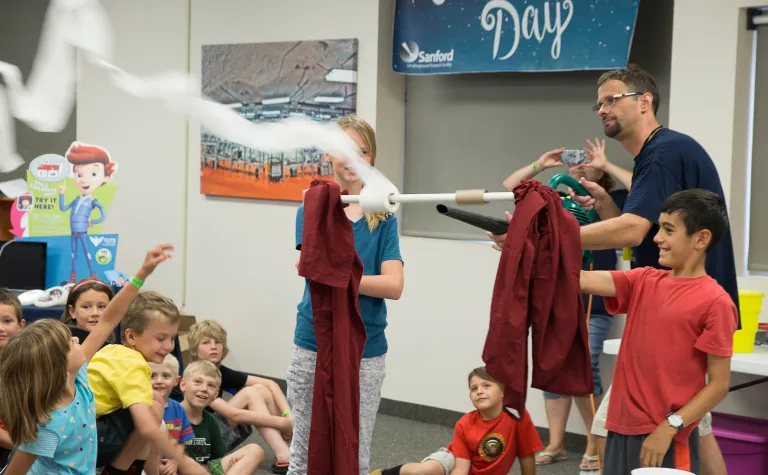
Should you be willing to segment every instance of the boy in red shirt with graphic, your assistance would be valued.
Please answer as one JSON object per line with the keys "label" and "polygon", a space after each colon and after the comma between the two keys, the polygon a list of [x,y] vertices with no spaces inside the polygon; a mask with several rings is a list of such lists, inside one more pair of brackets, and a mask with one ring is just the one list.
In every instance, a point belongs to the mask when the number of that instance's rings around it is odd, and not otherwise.
{"label": "boy in red shirt with graphic", "polygon": [[605,304],[610,314],[627,313],[627,320],[614,374],[613,385],[606,427],[608,431],[604,465],[604,474],[627,474],[640,467],[661,467],[679,469],[699,475],[699,446],[697,426],[701,418],[728,395],[733,338],[739,316],[732,298],[705,270],[706,256],[726,232],[728,219],[725,203],[717,194],[697,188],[674,193],[663,203],[659,220],[660,229],[654,239],[660,249],[659,265],[672,270],[663,270],[647,267],[628,271],[581,271],[581,288],[584,292],[606,297]]}
{"label": "boy in red shirt with graphic", "polygon": [[465,415],[457,422],[454,431],[454,437],[451,444],[426,458],[420,463],[411,463],[381,471],[377,470],[370,475],[507,475],[517,457],[520,461],[522,475],[535,475],[535,453],[544,448],[527,410],[523,413],[520,421],[516,421],[503,407],[503,386],[488,375],[483,366],[472,371],[468,378],[471,401],[476,410]]}

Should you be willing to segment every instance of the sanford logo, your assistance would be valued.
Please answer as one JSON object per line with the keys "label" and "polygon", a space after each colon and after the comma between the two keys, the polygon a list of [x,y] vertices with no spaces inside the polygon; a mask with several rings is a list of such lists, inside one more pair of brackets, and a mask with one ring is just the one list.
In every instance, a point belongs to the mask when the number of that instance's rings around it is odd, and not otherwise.
{"label": "sanford logo", "polygon": [[454,49],[444,52],[439,50],[432,52],[428,52],[422,51],[416,42],[412,41],[407,41],[400,44],[399,55],[402,61],[406,63],[408,68],[422,68],[450,66],[454,58]]}

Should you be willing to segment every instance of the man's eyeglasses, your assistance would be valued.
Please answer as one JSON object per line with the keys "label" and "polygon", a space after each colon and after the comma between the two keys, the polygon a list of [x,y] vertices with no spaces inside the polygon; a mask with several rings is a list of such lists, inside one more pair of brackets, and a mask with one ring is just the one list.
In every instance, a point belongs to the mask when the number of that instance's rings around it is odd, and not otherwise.
{"label": "man's eyeglasses", "polygon": [[615,105],[618,100],[624,97],[636,96],[637,95],[641,95],[644,93],[635,92],[629,93],[617,94],[610,96],[606,97],[604,101],[599,102],[592,108],[594,112],[598,112],[602,107],[604,105],[609,108]]}

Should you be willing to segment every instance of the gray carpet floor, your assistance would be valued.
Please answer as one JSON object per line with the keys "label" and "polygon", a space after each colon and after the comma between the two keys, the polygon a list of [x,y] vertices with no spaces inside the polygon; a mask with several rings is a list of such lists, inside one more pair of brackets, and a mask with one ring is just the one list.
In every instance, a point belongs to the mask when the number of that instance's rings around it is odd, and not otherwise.
{"label": "gray carpet floor", "polygon": [[[440,425],[428,424],[386,415],[378,414],[376,423],[372,447],[371,471],[378,468],[388,468],[408,462],[418,461],[451,441],[453,433],[452,428]],[[537,467],[537,474],[550,475],[579,475],[580,454],[571,453],[566,461],[556,463],[546,466]],[[260,474],[271,473],[271,467],[275,460],[275,456],[260,436],[256,433],[252,438],[252,442],[258,443],[265,451],[266,456],[261,468],[256,472]],[[519,474],[520,470],[516,462],[510,474]]]}

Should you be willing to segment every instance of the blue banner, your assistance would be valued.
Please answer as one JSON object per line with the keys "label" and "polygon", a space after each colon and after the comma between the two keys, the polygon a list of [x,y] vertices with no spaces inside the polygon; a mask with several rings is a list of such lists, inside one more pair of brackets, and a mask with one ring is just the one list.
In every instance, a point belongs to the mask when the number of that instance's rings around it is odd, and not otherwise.
{"label": "blue banner", "polygon": [[394,25],[393,70],[405,74],[444,74],[511,71],[522,72],[611,69],[627,65],[640,0],[397,0]]}

